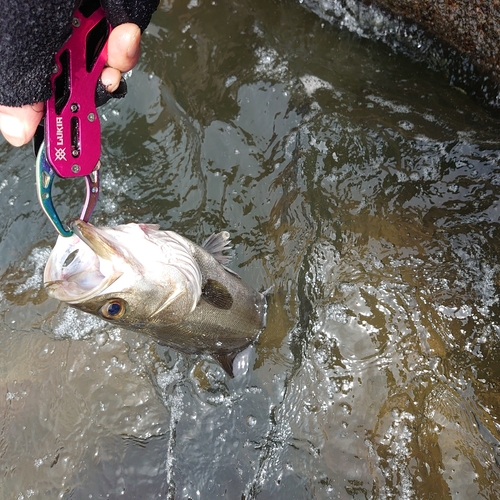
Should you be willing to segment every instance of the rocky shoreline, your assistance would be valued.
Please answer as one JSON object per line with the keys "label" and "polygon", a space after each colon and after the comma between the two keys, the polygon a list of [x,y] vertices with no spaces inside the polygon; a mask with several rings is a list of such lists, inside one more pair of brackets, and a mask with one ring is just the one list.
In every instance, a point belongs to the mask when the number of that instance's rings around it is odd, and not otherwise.
{"label": "rocky shoreline", "polygon": [[398,51],[402,51],[418,60],[427,62],[433,69],[446,71],[451,84],[460,87],[496,108],[500,108],[500,0],[300,0],[309,10],[311,10],[329,22],[340,25],[363,36],[382,40]]}

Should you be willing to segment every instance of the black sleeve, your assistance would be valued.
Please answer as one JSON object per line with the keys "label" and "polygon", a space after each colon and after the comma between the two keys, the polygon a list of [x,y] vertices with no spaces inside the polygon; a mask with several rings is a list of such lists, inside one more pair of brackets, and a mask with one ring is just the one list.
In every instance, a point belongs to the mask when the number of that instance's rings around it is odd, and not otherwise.
{"label": "black sleeve", "polygon": [[101,3],[105,11],[106,16],[113,27],[128,22],[132,22],[136,24],[144,31],[149,23],[152,15],[157,8],[160,0],[101,0]]}
{"label": "black sleeve", "polygon": [[[53,58],[71,32],[72,15],[80,0],[0,0],[0,104],[8,106],[19,106],[47,100],[50,96],[50,77],[53,65]],[[153,13],[158,6],[159,0],[102,0],[103,7],[110,22],[113,27],[126,22],[133,22],[139,25],[142,31],[147,27]]]}

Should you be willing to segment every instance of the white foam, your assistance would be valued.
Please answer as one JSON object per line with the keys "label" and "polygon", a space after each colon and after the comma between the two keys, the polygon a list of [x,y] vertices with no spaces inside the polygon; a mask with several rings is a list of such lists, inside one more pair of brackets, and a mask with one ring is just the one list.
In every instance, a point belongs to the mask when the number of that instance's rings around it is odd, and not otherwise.
{"label": "white foam", "polygon": [[398,104],[389,100],[384,99],[378,96],[372,95],[367,95],[367,99],[383,107],[388,108],[392,111],[396,113],[406,114],[411,112],[411,109],[407,106]]}
{"label": "white foam", "polygon": [[27,278],[25,282],[19,285],[15,290],[15,294],[20,294],[30,290],[38,289],[42,286],[43,278],[43,271],[51,250],[50,247],[34,248],[26,260],[26,266],[21,269],[26,270],[34,268],[32,275]]}
{"label": "white foam", "polygon": [[308,96],[312,96],[313,93],[320,89],[324,89],[333,91],[333,86],[328,82],[320,78],[313,75],[306,74],[300,77],[300,80],[304,86],[306,92]]}
{"label": "white foam", "polygon": [[288,70],[287,62],[281,59],[277,51],[271,48],[266,48],[260,47],[255,50],[258,60],[254,71],[264,77],[278,78],[281,79],[285,78]]}
{"label": "white foam", "polygon": [[60,319],[54,328],[54,333],[57,338],[69,338],[75,340],[79,340],[87,337],[96,330],[101,330],[107,326],[107,323],[97,317],[84,313],[72,308],[67,307],[64,311],[62,319]]}

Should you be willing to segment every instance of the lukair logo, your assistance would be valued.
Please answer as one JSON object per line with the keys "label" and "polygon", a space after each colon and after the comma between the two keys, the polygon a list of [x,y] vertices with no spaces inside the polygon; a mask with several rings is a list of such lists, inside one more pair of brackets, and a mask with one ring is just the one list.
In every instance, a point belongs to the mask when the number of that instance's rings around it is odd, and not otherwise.
{"label": "lukair logo", "polygon": [[[64,146],[64,139],[63,130],[64,132],[63,123],[63,118],[59,116],[56,119],[56,146],[60,146]],[[64,147],[58,148],[56,147],[54,151],[55,156],[55,160],[66,161],[66,148]]]}
{"label": "lukair logo", "polygon": [[56,141],[58,146],[62,146],[64,144],[63,129],[63,120],[61,116],[57,117],[56,118],[56,135],[57,141]]}

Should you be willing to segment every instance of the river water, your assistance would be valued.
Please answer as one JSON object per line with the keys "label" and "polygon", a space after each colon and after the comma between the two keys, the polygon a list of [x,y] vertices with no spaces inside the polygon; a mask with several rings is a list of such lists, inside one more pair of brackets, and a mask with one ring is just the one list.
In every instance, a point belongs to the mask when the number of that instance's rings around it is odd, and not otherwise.
{"label": "river water", "polygon": [[[274,287],[269,306],[268,325],[249,355],[249,371],[231,380],[211,358],[181,355],[138,334],[118,329],[48,298],[42,288],[43,267],[57,236],[38,206],[31,148],[14,149],[1,142],[0,221],[0,498],[5,499],[320,499],[498,498],[500,494],[500,274],[500,139],[498,119],[437,72],[379,42],[326,23],[294,1],[164,1],[143,38],[143,57],[128,79],[129,96],[103,106],[102,196],[92,222],[103,225],[131,222],[159,223],[199,242],[214,231],[229,230],[235,247],[231,267],[256,288]],[[58,181],[54,198],[63,217],[77,216],[83,200],[83,183]]]}

